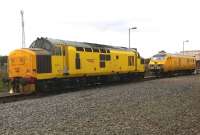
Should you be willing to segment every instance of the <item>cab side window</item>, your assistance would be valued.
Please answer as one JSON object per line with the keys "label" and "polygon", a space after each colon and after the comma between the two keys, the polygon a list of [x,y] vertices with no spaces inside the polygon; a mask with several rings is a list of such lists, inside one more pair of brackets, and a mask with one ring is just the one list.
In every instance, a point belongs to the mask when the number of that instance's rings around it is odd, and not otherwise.
{"label": "cab side window", "polygon": [[128,56],[128,66],[134,66],[134,56]]}
{"label": "cab side window", "polygon": [[61,48],[59,47],[55,47],[53,50],[53,55],[57,56],[61,56]]}

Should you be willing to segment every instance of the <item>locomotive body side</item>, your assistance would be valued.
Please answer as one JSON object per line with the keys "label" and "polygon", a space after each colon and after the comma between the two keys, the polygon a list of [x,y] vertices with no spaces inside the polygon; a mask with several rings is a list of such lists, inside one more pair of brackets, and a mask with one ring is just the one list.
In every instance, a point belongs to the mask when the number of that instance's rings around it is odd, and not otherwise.
{"label": "locomotive body side", "polygon": [[129,73],[144,72],[144,65],[142,66],[140,62],[141,58],[137,58],[137,52],[129,51],[124,51],[114,50],[110,49],[108,54],[108,50],[105,50],[105,53],[97,52],[77,51],[76,52],[76,48],[72,47],[68,47],[69,51],[67,52],[68,54],[68,66],[69,72],[68,72],[70,77],[83,76],[106,75],[119,73],[120,74],[125,73]]}
{"label": "locomotive body side", "polygon": [[[91,77],[93,82],[110,78],[114,76],[118,78],[122,75],[126,77],[130,77],[135,78],[144,76],[144,66],[143,59],[140,57],[138,52],[134,50],[109,48],[97,48],[92,46],[90,47],[75,46],[80,43],[76,42],[75,45],[67,42],[65,43],[54,43],[52,47],[48,50],[42,44],[46,44],[50,41],[42,39],[43,42],[35,40],[34,44],[39,43],[40,48],[35,48],[33,47],[25,49],[21,49],[13,51],[9,56],[9,76],[12,81],[12,85],[15,92],[30,93],[34,91],[43,89],[54,88],[58,86],[62,86],[66,87],[72,85],[82,83],[86,81],[91,81]],[[14,57],[16,61],[23,59],[26,61],[16,64],[12,62]],[[20,71],[14,72],[17,68]],[[50,46],[50,44],[46,46]]]}
{"label": "locomotive body side", "polygon": [[170,72],[177,71],[181,72],[194,71],[196,66],[195,62],[195,58],[190,56],[177,56],[171,55],[173,56],[169,56],[167,59],[166,63],[165,72]]}

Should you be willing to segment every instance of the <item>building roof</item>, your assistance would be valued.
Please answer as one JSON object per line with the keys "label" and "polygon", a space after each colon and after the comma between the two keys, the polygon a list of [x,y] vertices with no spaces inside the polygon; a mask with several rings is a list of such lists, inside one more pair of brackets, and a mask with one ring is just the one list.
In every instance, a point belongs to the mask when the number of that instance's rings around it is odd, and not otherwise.
{"label": "building roof", "polygon": [[[200,60],[200,50],[191,50],[187,51],[184,51],[185,56],[186,55],[195,56],[196,60]],[[181,51],[180,54],[183,54],[183,51]]]}

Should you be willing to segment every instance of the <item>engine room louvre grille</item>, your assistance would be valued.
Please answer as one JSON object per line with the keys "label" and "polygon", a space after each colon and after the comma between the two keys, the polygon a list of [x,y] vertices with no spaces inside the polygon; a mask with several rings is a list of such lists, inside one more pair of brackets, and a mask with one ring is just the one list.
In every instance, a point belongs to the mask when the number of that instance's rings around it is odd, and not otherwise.
{"label": "engine room louvre grille", "polygon": [[37,64],[37,73],[51,73],[52,71],[51,60],[51,56],[49,55],[37,55],[37,62],[36,60]]}

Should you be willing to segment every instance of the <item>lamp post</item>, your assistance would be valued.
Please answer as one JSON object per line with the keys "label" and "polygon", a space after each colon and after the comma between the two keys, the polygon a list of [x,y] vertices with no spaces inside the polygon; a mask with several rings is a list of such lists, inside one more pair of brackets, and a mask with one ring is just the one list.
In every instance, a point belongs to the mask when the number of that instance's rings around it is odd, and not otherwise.
{"label": "lamp post", "polygon": [[184,54],[184,46],[186,42],[189,42],[189,40],[185,40],[184,42],[183,40],[183,56]]}
{"label": "lamp post", "polygon": [[130,34],[132,29],[137,29],[137,27],[132,27],[128,29],[129,31],[129,50],[130,48]]}

